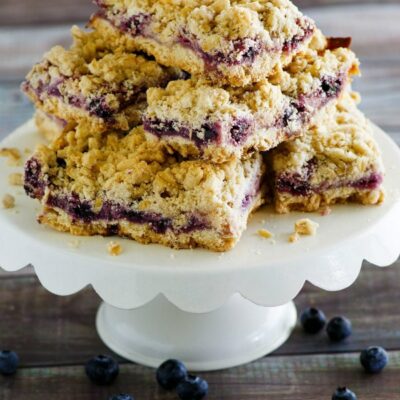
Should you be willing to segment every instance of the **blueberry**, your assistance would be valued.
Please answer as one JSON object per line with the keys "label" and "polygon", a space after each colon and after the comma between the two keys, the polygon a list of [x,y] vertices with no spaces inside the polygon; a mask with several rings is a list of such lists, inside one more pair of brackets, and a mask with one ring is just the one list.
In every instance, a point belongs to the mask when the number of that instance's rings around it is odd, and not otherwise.
{"label": "blueberry", "polygon": [[360,361],[365,370],[370,373],[377,373],[383,370],[386,366],[388,362],[388,354],[384,348],[377,346],[373,346],[375,347],[370,347],[362,351],[360,357]]}
{"label": "blueberry", "polygon": [[13,351],[3,350],[4,351],[0,351],[0,373],[4,375],[13,375],[16,371],[18,367],[19,363],[19,359],[18,355],[14,352]]}
{"label": "blueberry", "polygon": [[326,319],[325,315],[321,310],[314,308],[308,308],[303,311],[300,317],[301,324],[305,332],[311,334],[315,334],[321,331],[324,327],[326,323]]}
{"label": "blueberry", "polygon": [[131,396],[127,394],[117,394],[119,395],[114,395],[109,398],[109,400],[133,400],[135,399]]}
{"label": "blueberry", "polygon": [[187,378],[180,383],[179,384],[176,389],[178,395],[181,400],[198,400],[202,399],[207,395],[208,391],[208,383],[203,379],[199,377],[188,375]]}
{"label": "blueberry", "polygon": [[354,392],[353,392],[345,387],[340,387],[333,393],[332,398],[332,400],[357,400],[357,397]]}
{"label": "blueberry", "polygon": [[344,317],[336,317],[329,321],[327,328],[327,333],[331,341],[338,342],[342,341],[351,335],[352,331],[352,326],[351,321]]}
{"label": "blueberry", "polygon": [[85,369],[87,375],[92,382],[101,385],[108,385],[112,383],[119,374],[119,366],[117,362],[113,358],[106,356],[102,355],[98,355],[87,362]]}
{"label": "blueberry", "polygon": [[179,383],[185,379],[188,374],[187,370],[185,366],[180,360],[171,359],[166,361],[160,365],[156,372],[156,378],[159,385],[165,389],[170,390],[175,389]]}

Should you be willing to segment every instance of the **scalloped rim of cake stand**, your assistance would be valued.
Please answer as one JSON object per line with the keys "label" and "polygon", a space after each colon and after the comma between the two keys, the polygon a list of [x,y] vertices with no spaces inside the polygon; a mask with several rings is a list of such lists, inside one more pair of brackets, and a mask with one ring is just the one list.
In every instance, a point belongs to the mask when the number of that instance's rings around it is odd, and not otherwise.
{"label": "scalloped rim of cake stand", "polygon": [[[400,151],[395,143],[379,128],[375,126],[375,136],[381,147],[387,171],[385,182],[387,197],[385,204],[378,207],[365,207],[357,205],[335,206],[331,215],[323,217],[317,213],[312,214],[296,213],[280,216],[267,208],[255,214],[237,247],[230,252],[219,254],[203,250],[173,250],[157,245],[143,245],[123,239],[115,239],[123,245],[124,253],[118,257],[109,256],[105,247],[111,238],[94,237],[76,239],[67,234],[55,232],[36,223],[34,215],[39,208],[39,203],[24,196],[21,188],[11,188],[7,182],[7,176],[12,172],[21,171],[21,167],[7,167],[5,160],[0,160],[0,196],[9,192],[16,196],[16,210],[0,210],[0,266],[9,271],[15,271],[29,264],[34,265],[35,271],[43,285],[50,291],[59,295],[70,295],[91,284],[105,302],[117,308],[130,309],[141,307],[162,293],[172,304],[187,312],[203,313],[218,309],[237,292],[255,304],[266,306],[279,306],[293,299],[307,281],[322,289],[333,291],[341,290],[351,285],[359,274],[364,259],[378,266],[387,266],[395,262],[400,253],[400,176],[395,172],[400,170]],[[1,147],[33,148],[35,144],[43,140],[36,131],[33,122],[29,121],[10,135],[1,143]],[[289,244],[287,238],[293,230],[294,221],[306,216],[321,224],[316,237],[304,237],[296,244]],[[264,226],[275,233],[274,241],[261,238],[255,233]]]}

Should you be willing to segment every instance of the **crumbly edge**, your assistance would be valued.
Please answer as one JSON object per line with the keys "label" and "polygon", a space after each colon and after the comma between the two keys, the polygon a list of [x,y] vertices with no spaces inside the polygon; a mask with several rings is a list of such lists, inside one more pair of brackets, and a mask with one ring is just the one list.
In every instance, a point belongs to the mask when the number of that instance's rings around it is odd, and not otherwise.
{"label": "crumbly edge", "polygon": [[308,196],[296,196],[286,193],[275,194],[275,209],[280,214],[285,214],[293,211],[314,212],[321,210],[332,205],[338,204],[355,203],[365,205],[378,205],[384,202],[385,196],[385,192],[383,188],[372,190],[359,190],[352,188],[341,188],[328,190],[321,193],[313,193]]}
{"label": "crumbly edge", "polygon": [[[304,49],[310,42],[312,38],[307,38],[297,50],[287,54],[276,52],[267,52],[262,56],[257,57],[251,64],[242,64],[229,66],[222,64],[217,68],[210,69],[202,58],[190,49],[178,43],[171,42],[167,45],[157,40],[148,37],[142,36],[133,37],[122,32],[119,34],[126,39],[118,39],[118,41],[128,41],[131,47],[137,48],[152,55],[161,64],[168,66],[175,66],[194,75],[199,75],[206,76],[214,82],[221,84],[225,84],[239,87],[262,80],[272,72],[276,65],[289,63],[292,59],[295,53]],[[106,33],[110,32],[109,22],[98,16],[93,16],[89,25],[98,30],[102,30],[103,25]]]}
{"label": "crumbly edge", "polygon": [[311,128],[300,138],[282,144],[269,155],[275,181],[284,175],[291,176],[295,175],[304,176],[304,166],[311,162],[311,178],[309,179],[311,188],[321,186],[324,182],[339,183],[338,187],[323,190],[319,193],[314,191],[308,195],[297,195],[280,191],[275,186],[275,204],[278,212],[285,213],[293,210],[310,211],[315,211],[336,203],[355,202],[367,205],[381,204],[384,200],[384,190],[380,187],[373,189],[365,189],[346,186],[340,186],[340,181],[353,182],[373,173],[384,175],[384,166],[379,148],[374,138],[373,129],[370,123],[358,109],[356,104],[361,100],[356,93],[345,92],[341,98],[331,106],[326,108],[315,120]]}
{"label": "crumbly edge", "polygon": [[[33,67],[22,86],[23,90],[39,110],[72,123],[85,123],[94,130],[104,131],[108,128],[127,130],[137,125],[141,119],[141,115],[146,104],[145,99],[145,91],[148,87],[165,85],[169,80],[183,76],[178,69],[164,67],[140,55],[133,53],[133,48],[123,42],[114,43],[97,31],[85,32],[74,26],[72,30],[73,44],[68,51],[60,46],[56,46],[46,53],[43,60]],[[106,111],[107,116],[103,118],[101,109],[98,116],[87,109],[91,101],[99,101]],[[50,95],[41,88],[49,84],[55,94]],[[71,98],[75,98],[78,105],[69,104]],[[124,100],[129,100],[130,104],[125,105]]]}
{"label": "crumbly edge", "polygon": [[[217,252],[223,252],[231,250],[239,241],[242,233],[245,229],[235,235],[221,235],[221,233],[215,230],[194,231],[190,233],[183,233],[177,234],[173,232],[169,231],[164,234],[159,234],[153,231],[148,225],[125,222],[118,224],[118,236],[131,239],[143,244],[159,244],[176,249],[182,249],[203,248]],[[58,231],[65,232],[78,236],[107,235],[108,230],[106,223],[100,221],[93,223],[80,223],[73,221],[71,217],[61,210],[44,207],[42,213],[38,216],[38,221]],[[262,199],[260,194],[248,211],[246,218],[262,204]]]}

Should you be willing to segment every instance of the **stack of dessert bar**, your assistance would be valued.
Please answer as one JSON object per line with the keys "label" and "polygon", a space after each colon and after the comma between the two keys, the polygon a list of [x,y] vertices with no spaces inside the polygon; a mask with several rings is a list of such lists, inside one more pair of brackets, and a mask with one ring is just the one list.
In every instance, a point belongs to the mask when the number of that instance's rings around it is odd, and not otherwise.
{"label": "stack of dessert bar", "polygon": [[42,207],[38,221],[59,230],[78,235],[119,235],[145,243],[159,243],[177,248],[202,247],[217,251],[229,250],[239,241],[251,213],[272,197],[278,213],[295,210],[314,211],[337,202],[353,201],[365,204],[377,204],[383,200],[383,166],[370,124],[357,108],[358,97],[350,90],[351,78],[359,72],[357,58],[349,48],[350,38],[327,38],[288,0],[97,0],[98,12],[89,20],[88,31],[72,28],[73,44],[68,50],[56,45],[32,70],[21,87],[36,105],[36,124],[48,140],[48,144],[39,146],[26,164],[25,187],[27,194],[41,201]]}

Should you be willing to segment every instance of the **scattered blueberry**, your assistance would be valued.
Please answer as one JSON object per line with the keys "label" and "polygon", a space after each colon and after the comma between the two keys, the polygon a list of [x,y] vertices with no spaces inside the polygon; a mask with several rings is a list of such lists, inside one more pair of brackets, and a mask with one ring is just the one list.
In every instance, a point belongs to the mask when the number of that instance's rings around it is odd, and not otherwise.
{"label": "scattered blueberry", "polygon": [[131,396],[127,394],[120,394],[112,396],[108,399],[111,400],[133,400],[135,399]]}
{"label": "scattered blueberry", "polygon": [[4,375],[13,375],[16,371],[18,367],[19,363],[19,359],[18,355],[14,352],[13,351],[3,350],[4,351],[0,351],[0,373]]}
{"label": "scattered blueberry", "polygon": [[362,351],[360,357],[360,361],[365,370],[370,373],[377,373],[383,370],[386,366],[388,362],[388,354],[384,348],[377,346],[373,346],[375,347],[370,347]]}
{"label": "scattered blueberry", "polygon": [[300,317],[300,321],[303,328],[305,332],[311,334],[315,334],[321,331],[324,327],[326,323],[326,319],[325,315],[321,310],[314,308],[308,308],[303,311]]}
{"label": "scattered blueberry", "polygon": [[344,317],[336,317],[329,321],[327,328],[327,333],[331,341],[338,342],[342,341],[351,335],[352,331],[352,326],[351,321]]}
{"label": "scattered blueberry", "polygon": [[179,384],[176,389],[178,395],[181,400],[198,400],[202,399],[207,395],[208,391],[208,383],[203,379],[199,377],[188,375],[187,378],[180,383]]}
{"label": "scattered blueberry", "polygon": [[91,381],[99,385],[108,385],[112,383],[119,374],[119,366],[117,362],[113,358],[106,356],[102,355],[98,355],[87,362],[85,369],[87,375]]}
{"label": "scattered blueberry", "polygon": [[334,393],[332,396],[332,400],[357,400],[357,397],[354,392],[353,392],[345,387],[339,387]]}
{"label": "scattered blueberry", "polygon": [[156,372],[156,378],[159,385],[165,389],[170,390],[175,389],[179,383],[185,379],[188,374],[187,370],[185,366],[180,360],[171,359],[166,361],[160,365]]}

